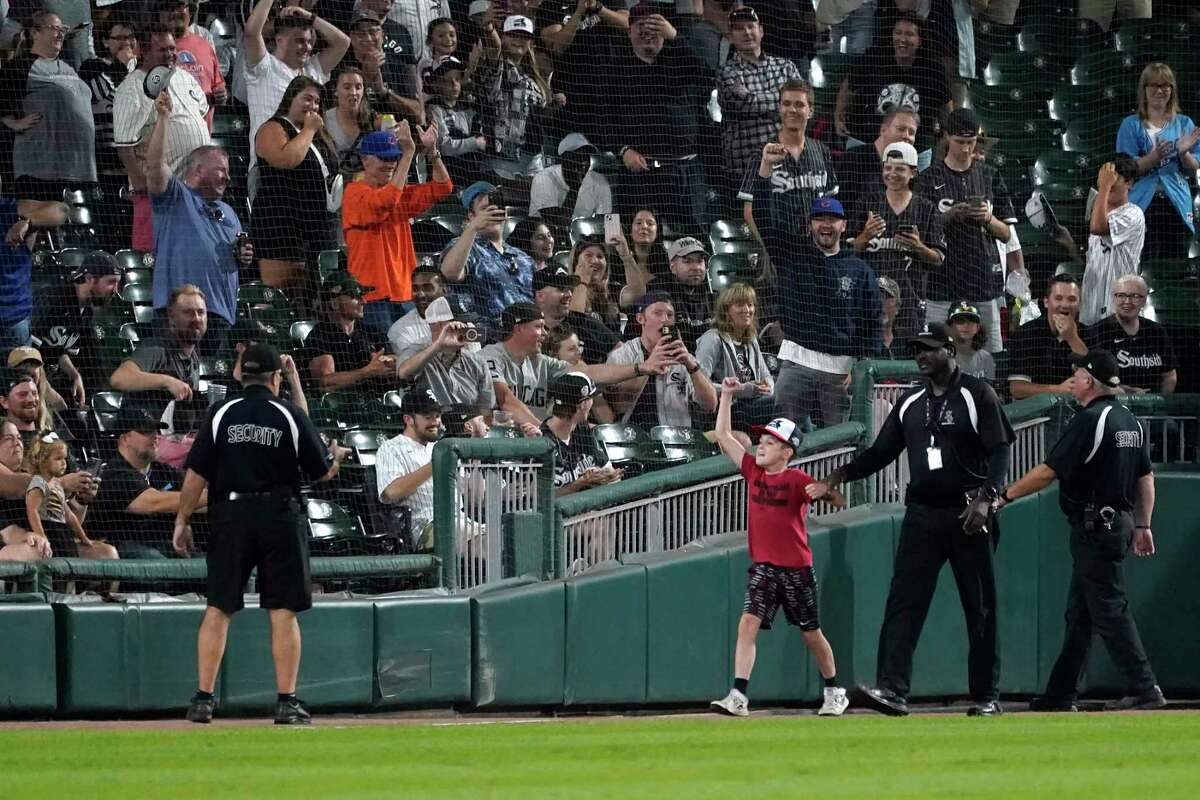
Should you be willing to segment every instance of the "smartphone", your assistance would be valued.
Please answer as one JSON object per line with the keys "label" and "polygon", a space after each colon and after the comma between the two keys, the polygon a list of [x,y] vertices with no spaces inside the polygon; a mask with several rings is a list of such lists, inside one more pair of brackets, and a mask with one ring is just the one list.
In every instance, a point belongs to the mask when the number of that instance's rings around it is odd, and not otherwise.
{"label": "smartphone", "polygon": [[619,214],[612,213],[604,215],[604,238],[606,243],[614,239],[619,239],[621,236],[621,226]]}
{"label": "smartphone", "polygon": [[913,236],[915,236],[918,234],[918,230],[917,225],[908,224],[899,226],[899,230],[903,233]]}
{"label": "smartphone", "polygon": [[95,477],[99,477],[101,473],[106,466],[106,462],[104,462],[99,459],[90,459],[85,465],[82,471],[86,472]]}
{"label": "smartphone", "polygon": [[660,330],[661,335],[663,339],[669,342],[679,338],[677,329],[675,325],[663,325]]}
{"label": "smartphone", "polygon": [[970,196],[967,201],[970,205],[975,206],[985,206],[987,202],[986,197],[982,196]]}
{"label": "smartphone", "polygon": [[506,204],[503,190],[499,188],[495,188],[489,191],[487,196],[489,204],[501,209],[506,209]]}

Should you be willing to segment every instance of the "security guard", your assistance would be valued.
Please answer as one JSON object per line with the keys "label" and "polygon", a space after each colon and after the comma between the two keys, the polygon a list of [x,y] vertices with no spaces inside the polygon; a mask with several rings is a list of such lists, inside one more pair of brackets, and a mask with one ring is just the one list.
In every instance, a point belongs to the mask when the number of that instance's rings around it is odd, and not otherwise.
{"label": "security guard", "polygon": [[1006,477],[1014,434],[989,383],[961,372],[956,363],[953,337],[945,323],[930,322],[909,343],[924,382],[903,395],[890,413],[873,445],[851,463],[835,470],[826,482],[816,484],[809,494],[819,497],[843,481],[863,479],[885,467],[907,449],[910,477],[898,549],[879,643],[876,687],[859,687],[859,702],[893,717],[907,715],[913,655],[944,563],[950,561],[964,610],[969,643],[968,672],[972,716],[992,716],[1002,712],[997,701],[999,670],[993,552],[999,534],[989,509]]}
{"label": "security guard", "polygon": [[1131,547],[1137,557],[1155,554],[1151,523],[1155,490],[1147,438],[1138,419],[1116,399],[1120,384],[1118,363],[1106,350],[1094,350],[1075,358],[1072,394],[1083,408],[1065,430],[1044,463],[1033,468],[1000,495],[998,506],[1041,490],[1058,478],[1060,482],[1060,505],[1069,522],[1073,572],[1067,600],[1065,640],[1043,696],[1031,702],[1031,710],[1072,712],[1094,631],[1101,636],[1114,663],[1124,674],[1132,693],[1105,705],[1106,710],[1162,708],[1166,703],[1146,655],[1126,599],[1123,560]]}
{"label": "security guard", "polygon": [[274,720],[276,724],[309,724],[312,718],[295,695],[302,639],[295,614],[312,607],[307,535],[298,496],[303,475],[314,481],[331,478],[338,467],[309,418],[293,404],[278,399],[281,381],[281,358],[272,346],[256,342],[244,351],[240,368],[245,394],[212,407],[191,449],[174,531],[174,548],[186,556],[192,543],[189,521],[203,488],[208,487],[210,531],[207,559],[207,608],[198,636],[198,689],[186,715],[191,722],[210,723],[215,704],[212,692],[225,647],[227,629],[232,615],[243,608],[243,592],[252,570],[257,568],[260,607],[268,609],[279,696]]}

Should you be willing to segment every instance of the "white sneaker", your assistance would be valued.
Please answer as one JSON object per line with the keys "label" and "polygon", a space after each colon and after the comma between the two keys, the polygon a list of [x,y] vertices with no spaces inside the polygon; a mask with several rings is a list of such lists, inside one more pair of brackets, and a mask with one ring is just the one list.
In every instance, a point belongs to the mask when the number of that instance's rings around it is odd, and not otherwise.
{"label": "white sneaker", "polygon": [[840,687],[826,687],[824,690],[824,700],[822,705],[818,712],[818,716],[841,716],[847,708],[849,703],[845,689]]}
{"label": "white sneaker", "polygon": [[719,700],[710,703],[711,708],[731,715],[744,717],[749,715],[748,700],[744,694],[736,689],[731,689],[727,696]]}

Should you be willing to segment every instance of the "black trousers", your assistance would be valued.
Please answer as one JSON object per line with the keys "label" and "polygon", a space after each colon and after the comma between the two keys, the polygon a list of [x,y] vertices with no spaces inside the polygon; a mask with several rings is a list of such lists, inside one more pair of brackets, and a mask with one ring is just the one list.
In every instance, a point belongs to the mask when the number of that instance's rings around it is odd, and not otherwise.
{"label": "black trousers", "polygon": [[1134,532],[1132,515],[1124,513],[1117,516],[1111,530],[1086,531],[1081,519],[1071,519],[1070,547],[1073,560],[1073,569],[1065,613],[1066,629],[1063,647],[1051,673],[1045,693],[1047,697],[1069,702],[1075,700],[1086,665],[1094,632],[1099,634],[1115,664],[1125,677],[1132,694],[1139,694],[1153,687],[1157,682],[1146,655],[1126,597],[1123,561],[1131,546]]}
{"label": "black trousers", "polygon": [[904,517],[878,648],[877,685],[907,699],[910,688],[913,657],[943,565],[950,561],[965,616],[968,636],[968,678],[970,695],[976,702],[986,702],[998,698],[999,658],[997,643],[996,601],[993,554],[998,535],[995,517],[989,519],[988,532],[969,536],[962,531],[961,508],[937,508],[910,503]]}

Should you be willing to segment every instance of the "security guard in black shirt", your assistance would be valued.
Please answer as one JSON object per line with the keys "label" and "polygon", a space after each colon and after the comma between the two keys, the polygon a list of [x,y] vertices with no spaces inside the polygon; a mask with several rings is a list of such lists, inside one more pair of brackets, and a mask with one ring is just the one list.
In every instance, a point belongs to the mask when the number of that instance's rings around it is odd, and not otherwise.
{"label": "security guard in black shirt", "polygon": [[191,702],[187,717],[192,722],[210,723],[215,705],[212,692],[222,658],[231,615],[243,608],[243,592],[252,570],[257,567],[260,607],[268,609],[279,696],[275,724],[309,724],[312,718],[295,695],[301,645],[297,614],[311,607],[311,585],[306,527],[298,498],[302,476],[319,481],[336,475],[337,464],[307,416],[291,403],[277,399],[282,378],[280,356],[271,345],[253,344],[244,351],[240,367],[245,394],[212,407],[191,449],[174,531],[174,548],[186,556],[192,543],[189,520],[203,489],[207,487],[211,530],[207,555],[208,574],[207,608],[198,637],[198,690]]}
{"label": "security guard in black shirt", "polygon": [[1072,712],[1094,631],[1101,636],[1115,665],[1125,674],[1131,694],[1105,705],[1106,710],[1161,708],[1166,704],[1146,655],[1126,599],[1123,561],[1130,548],[1138,556],[1152,556],[1155,550],[1151,526],[1155,489],[1147,439],[1139,420],[1115,398],[1120,386],[1118,363],[1106,350],[1093,350],[1074,359],[1074,384],[1071,393],[1084,408],[1065,430],[1044,463],[1036,466],[1000,495],[998,506],[1041,490],[1058,478],[1060,482],[1060,505],[1069,522],[1073,572],[1068,595],[1064,645],[1049,678],[1045,693],[1030,704],[1033,710]]}
{"label": "security guard in black shirt", "polygon": [[962,373],[956,365],[953,338],[945,323],[930,322],[911,340],[910,346],[924,382],[900,397],[870,448],[809,491],[817,498],[843,481],[862,479],[884,468],[906,450],[910,475],[904,518],[879,643],[876,687],[860,687],[859,702],[894,717],[906,715],[914,652],[944,563],[950,561],[965,614],[969,643],[968,666],[969,691],[974,702],[968,714],[988,717],[1002,712],[997,701],[999,670],[993,552],[999,533],[989,509],[1006,477],[1014,434],[989,383]]}

